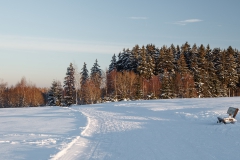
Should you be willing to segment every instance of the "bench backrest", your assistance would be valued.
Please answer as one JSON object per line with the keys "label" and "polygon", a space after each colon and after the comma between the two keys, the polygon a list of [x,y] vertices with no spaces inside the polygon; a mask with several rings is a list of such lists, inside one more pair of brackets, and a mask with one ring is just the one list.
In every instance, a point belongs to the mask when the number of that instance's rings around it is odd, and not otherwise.
{"label": "bench backrest", "polygon": [[239,109],[237,108],[229,107],[228,112],[227,110],[227,114],[232,115],[230,116],[234,116],[232,117],[235,118],[237,114]]}

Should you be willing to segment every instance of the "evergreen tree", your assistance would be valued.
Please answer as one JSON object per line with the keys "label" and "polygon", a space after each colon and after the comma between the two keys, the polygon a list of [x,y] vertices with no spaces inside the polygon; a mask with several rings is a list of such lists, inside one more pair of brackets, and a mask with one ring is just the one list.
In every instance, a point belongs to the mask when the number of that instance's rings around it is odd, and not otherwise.
{"label": "evergreen tree", "polygon": [[183,46],[182,44],[181,50],[181,54],[184,54],[187,66],[189,68],[191,64],[190,65],[191,61],[191,54],[190,49],[191,49],[189,44],[188,43],[187,41]]}
{"label": "evergreen tree", "polygon": [[116,54],[115,56],[115,53],[112,57],[111,64],[109,66],[109,70],[108,68],[109,73],[117,68]]}
{"label": "evergreen tree", "polygon": [[236,68],[238,77],[238,81],[237,85],[239,89],[240,85],[240,52],[237,52],[236,57],[236,61],[237,67]]}
{"label": "evergreen tree", "polygon": [[83,68],[80,70],[82,70],[80,74],[81,74],[80,84],[81,86],[80,92],[80,96],[81,104],[85,104],[87,103],[88,91],[88,86],[87,86],[89,78],[88,70],[86,66],[87,64],[84,62]]}
{"label": "evergreen tree", "polygon": [[164,70],[163,78],[162,83],[161,96],[159,96],[163,99],[171,99],[175,96],[172,95],[174,95],[172,89],[171,91],[172,85],[171,87],[172,83],[172,78],[167,70]]}
{"label": "evergreen tree", "polygon": [[64,101],[65,105],[69,106],[74,103],[74,99],[75,93],[74,95],[75,90],[74,81],[74,73],[75,71],[71,62],[70,65],[67,69],[67,71],[64,83]]}
{"label": "evergreen tree", "polygon": [[137,68],[137,64],[138,66],[137,59],[136,60],[135,56],[132,51],[128,50],[127,49],[126,58],[126,59],[123,64],[124,66],[124,70],[127,71],[134,71],[136,74]]}
{"label": "evergreen tree", "polygon": [[150,44],[146,46],[146,54],[150,56],[151,56],[152,65],[154,65],[153,75],[154,73],[154,75],[158,75],[157,64],[158,66],[159,51],[155,46],[156,45]]}
{"label": "evergreen tree", "polygon": [[165,50],[165,46],[164,46],[160,49],[159,54],[159,56],[157,64],[157,69],[156,69],[158,73],[163,74],[164,72],[164,60]]}
{"label": "evergreen tree", "polygon": [[234,51],[231,47],[232,46],[230,46],[227,51],[226,54],[227,54],[226,57],[226,81],[227,87],[229,91],[229,97],[230,95],[230,90],[232,90],[232,91],[236,90],[237,85],[238,81],[237,66],[236,61],[234,57],[235,52]]}
{"label": "evergreen tree", "polygon": [[81,70],[82,70],[80,74],[81,74],[81,80],[80,81],[82,87],[85,83],[86,83],[89,78],[88,72],[85,61],[83,67]]}
{"label": "evergreen tree", "polygon": [[154,61],[150,55],[147,55],[146,60],[146,72],[144,76],[145,79],[149,80],[153,77],[154,73],[154,67],[155,69]]}
{"label": "evergreen tree", "polygon": [[218,54],[219,53],[215,60],[216,73],[218,77],[218,78],[221,82],[220,89],[221,96],[225,97],[226,95],[227,97],[227,90],[226,75],[227,70],[226,65],[226,52],[225,50],[221,51],[219,48],[218,52],[219,50]]}
{"label": "evergreen tree", "polygon": [[138,58],[138,66],[137,71],[139,75],[144,77],[146,75],[147,71],[147,66],[146,62],[147,64],[146,59],[146,51],[144,46],[142,46],[141,52]]}
{"label": "evergreen tree", "polygon": [[58,81],[53,81],[52,85],[48,94],[48,105],[53,106],[59,106],[61,105],[62,97],[62,90],[61,83]]}
{"label": "evergreen tree", "polygon": [[177,96],[182,98],[185,97],[185,93],[188,88],[187,89],[184,85],[187,80],[186,78],[186,74],[187,76],[189,71],[188,69],[185,58],[184,54],[181,54],[177,62],[177,68],[176,66],[177,72],[176,76],[175,74],[173,81],[175,82],[175,85],[176,83],[174,91],[178,91],[174,93],[178,94],[177,95]]}
{"label": "evergreen tree", "polygon": [[132,56],[133,60],[132,61],[132,67],[133,65],[132,72],[133,70],[136,74],[137,73],[137,69],[139,64],[138,59],[141,52],[141,50],[139,46],[137,45],[136,44],[134,48],[133,46],[132,52]]}
{"label": "evergreen tree", "polygon": [[164,55],[164,68],[167,69],[168,72],[173,73],[174,73],[174,67],[175,69],[174,64],[175,63],[174,60],[175,62],[173,51],[170,47],[169,49],[167,49]]}
{"label": "evergreen tree", "polygon": [[206,50],[204,46],[202,45],[201,45],[198,50],[198,75],[196,80],[196,84],[198,88],[199,92],[199,97],[209,97],[210,95],[208,91],[208,87],[207,84],[209,80],[209,78],[212,78],[208,76],[207,67],[207,61],[205,57],[206,57]]}
{"label": "evergreen tree", "polygon": [[91,67],[91,72],[90,77],[92,81],[93,81],[95,85],[99,86],[100,89],[101,78],[102,74],[102,72],[98,63],[97,58],[96,60],[92,68]]}
{"label": "evergreen tree", "polygon": [[178,73],[182,75],[188,72],[188,68],[186,62],[184,54],[181,54],[180,57],[177,62],[178,65],[177,68]]}
{"label": "evergreen tree", "polygon": [[124,69],[123,61],[125,54],[124,56],[125,50],[124,48],[122,53],[121,51],[118,55],[118,59],[116,63],[117,71],[123,71]]}
{"label": "evergreen tree", "polygon": [[143,95],[142,84],[141,80],[142,80],[140,76],[138,75],[136,79],[135,88],[135,92],[136,90],[135,95],[135,99],[143,99]]}
{"label": "evergreen tree", "polygon": [[89,94],[91,103],[98,103],[100,102],[101,94],[101,87],[100,89],[101,85],[102,78],[101,75],[102,77],[102,72],[99,65],[98,64],[97,58],[96,60],[92,68],[91,67],[90,81],[90,85],[88,87],[92,88],[91,89]]}

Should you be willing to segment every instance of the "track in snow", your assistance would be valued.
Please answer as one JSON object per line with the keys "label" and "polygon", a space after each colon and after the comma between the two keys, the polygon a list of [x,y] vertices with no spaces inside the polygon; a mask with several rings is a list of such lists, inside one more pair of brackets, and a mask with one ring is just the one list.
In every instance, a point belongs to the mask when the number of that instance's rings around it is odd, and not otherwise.
{"label": "track in snow", "polygon": [[236,107],[240,106],[240,101],[236,98],[228,99],[223,98],[219,99],[203,99],[169,100],[146,101],[126,102],[103,104],[84,106],[78,106],[70,108],[73,112],[81,112],[87,117],[88,123],[84,130],[64,149],[59,152],[53,159],[142,159],[190,159],[194,160],[205,159],[229,159],[229,149],[233,153],[232,157],[236,158],[240,156],[238,150],[240,143],[238,136],[240,132],[240,126],[238,123],[234,125],[220,125],[216,123],[216,117],[225,114],[226,110],[229,106]]}

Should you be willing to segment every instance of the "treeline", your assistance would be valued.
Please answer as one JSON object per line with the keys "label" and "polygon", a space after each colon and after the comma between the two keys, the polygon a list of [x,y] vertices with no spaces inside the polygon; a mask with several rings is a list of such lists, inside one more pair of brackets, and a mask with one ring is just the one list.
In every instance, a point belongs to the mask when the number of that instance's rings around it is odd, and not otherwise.
{"label": "treeline", "polygon": [[26,82],[24,78],[14,86],[8,88],[6,83],[0,82],[0,107],[19,107],[48,105],[55,106],[69,106],[73,104],[91,104],[109,101],[148,99],[192,98],[240,96],[240,52],[230,46],[226,49],[215,48],[211,49],[209,45],[206,46],[202,45],[198,46],[195,44],[191,47],[187,42],[180,47],[172,44],[170,47],[164,46],[158,48],[151,44],[140,47],[137,45],[130,49],[125,49],[117,55],[113,54],[109,67],[105,71],[101,70],[97,60],[94,63],[89,74],[86,62],[80,71],[71,63],[67,70],[63,85],[58,81],[54,81],[49,89],[44,89],[38,88],[34,85]]}
{"label": "treeline", "polygon": [[209,45],[206,46],[202,45],[198,46],[195,44],[191,47],[187,42],[180,47],[172,44],[170,47],[164,46],[158,48],[151,44],[140,47],[137,45],[131,49],[125,49],[116,56],[114,54],[106,74],[99,74],[97,83],[95,83],[91,75],[90,79],[85,68],[81,73],[81,89],[78,91],[80,94],[79,98],[83,104],[88,103],[95,103],[108,100],[115,101],[128,99],[132,100],[141,99],[159,99],[175,98],[216,97],[239,96],[240,82],[240,54],[237,50],[232,48],[231,46],[226,49],[215,48],[211,49]]}
{"label": "treeline", "polygon": [[47,99],[47,89],[42,88],[38,88],[33,84],[31,82],[27,82],[25,78],[23,78],[14,86],[8,87],[6,83],[1,80],[0,85],[0,108],[13,107],[33,107],[42,106],[46,105]]}

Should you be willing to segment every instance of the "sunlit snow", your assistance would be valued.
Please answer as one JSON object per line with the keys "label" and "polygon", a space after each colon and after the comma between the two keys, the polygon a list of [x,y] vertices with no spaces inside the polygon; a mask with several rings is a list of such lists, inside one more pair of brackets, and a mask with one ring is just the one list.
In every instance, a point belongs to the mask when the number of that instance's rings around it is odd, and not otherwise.
{"label": "sunlit snow", "polygon": [[189,159],[193,160],[212,159],[239,159],[240,155],[239,149],[240,147],[240,113],[235,118],[239,121],[234,124],[217,124],[217,116],[228,116],[226,114],[228,107],[233,107],[240,108],[240,97],[232,98],[192,99],[156,100],[142,101],[129,101],[67,107],[47,107],[25,108],[0,108],[0,159],[50,159],[55,160],[60,159],[64,160],[69,159],[105,159],[121,160],[124,159],[134,160],[149,159],[153,160],[164,159],[174,160],[175,159]]}

